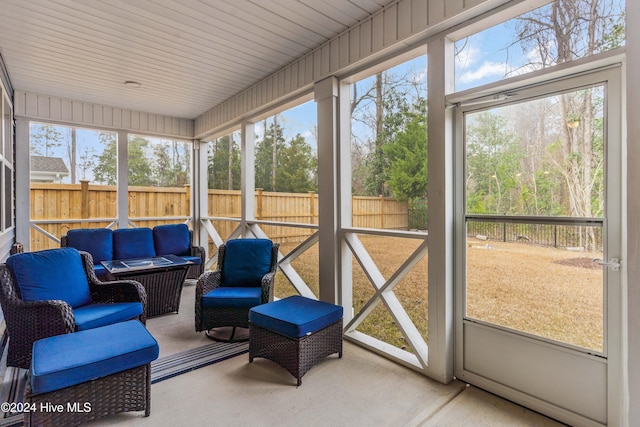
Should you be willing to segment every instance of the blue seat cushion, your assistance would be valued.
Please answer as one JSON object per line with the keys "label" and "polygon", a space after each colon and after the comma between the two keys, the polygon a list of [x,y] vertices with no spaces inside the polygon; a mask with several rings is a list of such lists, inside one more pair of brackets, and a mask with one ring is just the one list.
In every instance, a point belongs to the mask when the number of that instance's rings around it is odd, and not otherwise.
{"label": "blue seat cushion", "polygon": [[180,256],[190,254],[190,250],[191,240],[189,230],[186,224],[168,224],[153,227],[153,237],[155,249],[157,255],[163,255],[172,254]]}
{"label": "blue seat cushion", "polygon": [[248,239],[237,239],[226,241],[226,246],[223,264],[221,269],[222,273],[221,281],[224,286],[235,286],[244,287],[261,286],[261,281],[264,275],[270,272],[271,265],[271,254],[273,245],[270,239]]}
{"label": "blue seat cushion", "polygon": [[181,256],[181,258],[186,259],[184,260],[189,261],[196,265],[198,265],[202,264],[202,260],[200,257],[196,256]]}
{"label": "blue seat cushion", "polygon": [[67,233],[67,246],[75,248],[82,251],[85,251],[91,254],[95,265],[101,261],[113,259],[113,245],[112,230],[105,228],[97,228],[95,229],[81,229],[69,230]]}
{"label": "blue seat cushion", "polygon": [[82,307],[78,307],[73,310],[75,319],[76,330],[80,331],[104,326],[129,320],[134,318],[142,314],[143,308],[141,302],[125,302],[121,303],[91,304]]}
{"label": "blue seat cushion", "polygon": [[312,334],[342,319],[343,315],[343,308],[333,304],[315,300],[300,296],[291,296],[283,299],[251,308],[249,312],[249,321],[261,327],[281,334],[290,337],[298,338]]}
{"label": "blue seat cushion", "polygon": [[39,340],[34,343],[31,367],[31,385],[33,394],[39,394],[61,389],[147,364],[156,359],[159,353],[158,343],[138,320],[134,320],[89,330],[55,336]]}
{"label": "blue seat cushion", "polygon": [[262,304],[262,289],[258,287],[243,288],[239,287],[221,287],[213,290],[204,295],[201,301],[201,305],[204,307],[223,307],[250,308]]}
{"label": "blue seat cushion", "polygon": [[7,264],[13,273],[17,283],[23,301],[62,300],[66,302],[73,308],[91,303],[92,299],[86,274],[82,262],[80,252],[76,249],[67,247],[40,251],[15,254],[7,258]]}
{"label": "blue seat cushion", "polygon": [[156,256],[154,245],[152,229],[144,227],[139,228],[119,229],[113,231],[114,259],[120,260],[137,258],[150,257]]}

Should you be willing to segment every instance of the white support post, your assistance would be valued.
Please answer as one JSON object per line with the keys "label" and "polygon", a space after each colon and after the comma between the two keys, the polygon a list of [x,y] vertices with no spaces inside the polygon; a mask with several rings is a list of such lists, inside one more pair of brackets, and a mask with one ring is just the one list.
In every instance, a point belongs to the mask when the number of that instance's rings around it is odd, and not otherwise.
{"label": "white support post", "polygon": [[[189,198],[189,215],[192,223],[191,227],[193,230],[193,243],[199,245],[200,239],[199,227],[201,215],[200,217],[200,204],[204,201],[199,197],[202,184],[200,154],[200,141],[194,140],[192,141],[191,174],[189,186],[190,193]],[[206,179],[204,182],[206,188]],[[206,205],[206,200],[204,202]]]}
{"label": "white support post", "polygon": [[338,237],[339,277],[339,304],[344,307],[344,315],[343,319],[345,326],[353,317],[353,292],[352,253],[349,249],[346,241],[341,234],[343,228],[352,226],[352,190],[351,157],[351,120],[350,83],[339,82],[338,115],[339,139],[337,171],[338,189],[337,199],[338,203],[339,232]]}
{"label": "white support post", "polygon": [[[628,41],[640,41],[640,25],[628,25],[626,29],[627,44],[626,51],[626,93],[626,139],[625,151],[622,158],[625,159],[626,187],[622,189],[623,198],[626,202],[626,213],[623,220],[623,236],[625,236],[623,258],[629,260],[625,265],[626,271],[623,276],[623,290],[625,291],[626,309],[622,316],[625,321],[623,328],[623,368],[626,372],[623,388],[622,415],[619,426],[640,426],[640,406],[636,403],[640,401],[640,309],[640,283],[637,279],[640,275],[640,217],[638,213],[640,209],[640,169],[637,165],[640,160],[640,121],[636,120],[640,113],[640,86],[635,84],[640,68],[640,44]],[[626,22],[633,23],[640,19],[640,2],[628,1],[626,5]]]}
{"label": "white support post", "polygon": [[241,236],[246,238],[250,233],[248,223],[255,218],[255,151],[254,147],[255,143],[255,136],[254,123],[250,122],[244,122],[241,126],[241,224]]}
{"label": "white support post", "polygon": [[[16,187],[15,193],[16,209],[16,241],[22,243],[26,252],[30,251],[30,175],[30,141],[29,120],[26,118],[20,117],[16,119],[16,132],[15,165]],[[16,165],[28,165],[25,167],[16,167]]]}
{"label": "white support post", "polygon": [[446,108],[445,98],[453,73],[448,64],[453,64],[452,49],[453,44],[443,36],[429,42],[428,47],[429,56],[428,77],[428,127],[429,131],[428,144],[429,166],[428,170],[429,196],[429,206],[428,237],[429,247],[438,249],[429,251],[428,264],[428,320],[429,353],[427,371],[428,375],[444,383],[450,382],[453,377],[454,317],[453,226],[453,151],[451,111]]}
{"label": "white support post", "polygon": [[194,176],[200,177],[196,182],[194,179],[194,185],[192,189],[193,198],[198,199],[197,203],[194,204],[194,225],[193,223],[194,236],[198,235],[196,243],[205,248],[206,259],[209,259],[208,248],[208,235],[207,231],[203,225],[202,219],[209,216],[208,182],[208,143],[197,140],[194,143],[194,155],[195,159],[194,164],[199,165],[197,173],[194,170]]}
{"label": "white support post", "polygon": [[339,282],[338,268],[339,264],[339,225],[338,221],[339,203],[338,178],[337,174],[338,164],[338,150],[339,146],[338,133],[338,80],[334,77],[330,77],[315,84],[314,90],[317,107],[318,151],[318,181],[319,205],[318,209],[319,223],[319,299],[326,302],[337,303]]}
{"label": "white support post", "polygon": [[117,134],[117,227],[124,229],[129,227],[128,220],[128,133],[123,130],[119,130]]}

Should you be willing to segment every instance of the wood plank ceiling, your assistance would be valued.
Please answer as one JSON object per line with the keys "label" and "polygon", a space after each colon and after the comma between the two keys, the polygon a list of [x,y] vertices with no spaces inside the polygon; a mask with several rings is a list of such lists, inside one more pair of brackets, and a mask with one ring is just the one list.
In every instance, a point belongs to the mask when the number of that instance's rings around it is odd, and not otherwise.
{"label": "wood plank ceiling", "polygon": [[[4,58],[14,89],[80,100],[147,112],[185,118],[194,118],[334,37],[359,21],[380,10],[390,0],[27,0],[0,0],[0,52]],[[125,81],[141,82],[142,86],[136,89],[124,86]]]}

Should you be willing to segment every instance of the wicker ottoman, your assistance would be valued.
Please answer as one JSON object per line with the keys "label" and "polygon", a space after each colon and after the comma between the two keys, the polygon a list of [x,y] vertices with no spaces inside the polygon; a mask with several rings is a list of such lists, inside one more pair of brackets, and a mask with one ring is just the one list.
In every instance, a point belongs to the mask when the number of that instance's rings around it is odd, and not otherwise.
{"label": "wicker ottoman", "polygon": [[128,411],[145,411],[145,416],[150,415],[150,362],[157,359],[159,349],[156,341],[139,321],[134,320],[79,332],[46,338],[34,343],[30,374],[25,393],[25,409],[24,418],[25,426],[75,426],[107,415]]}
{"label": "wicker ottoman", "polygon": [[301,377],[321,360],[331,354],[337,353],[340,359],[342,355],[342,328],[343,308],[336,305],[299,296],[292,296],[273,302],[253,307],[249,313],[249,362],[258,357],[266,358],[278,364],[292,374],[297,380],[297,386],[301,385]]}

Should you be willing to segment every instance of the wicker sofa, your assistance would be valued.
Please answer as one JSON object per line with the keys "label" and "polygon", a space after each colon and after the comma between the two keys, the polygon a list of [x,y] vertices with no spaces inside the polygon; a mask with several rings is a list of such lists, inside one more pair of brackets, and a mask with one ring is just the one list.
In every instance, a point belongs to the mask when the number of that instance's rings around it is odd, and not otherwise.
{"label": "wicker sofa", "polygon": [[69,230],[67,234],[61,237],[61,247],[72,247],[90,253],[93,258],[96,275],[101,279],[109,279],[108,274],[99,261],[118,259],[126,259],[174,254],[192,262],[187,273],[187,279],[197,279],[203,272],[205,260],[205,248],[192,245],[192,231],[188,229],[187,224],[168,224],[149,228],[121,229],[114,230],[103,228]]}

